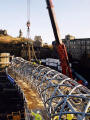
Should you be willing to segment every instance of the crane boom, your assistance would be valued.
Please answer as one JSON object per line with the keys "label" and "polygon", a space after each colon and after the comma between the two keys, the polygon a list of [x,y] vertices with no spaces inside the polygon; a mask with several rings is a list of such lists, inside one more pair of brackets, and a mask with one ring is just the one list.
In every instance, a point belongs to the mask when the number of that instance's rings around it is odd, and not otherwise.
{"label": "crane boom", "polygon": [[54,10],[54,6],[53,5],[52,0],[46,0],[46,2],[49,14],[52,26],[55,38],[57,46],[57,50],[60,60],[62,69],[62,73],[70,77],[71,79],[72,77],[72,73],[71,69],[69,65],[69,62],[66,48],[64,44],[61,39],[60,34],[59,28],[57,23],[55,14]]}
{"label": "crane boom", "polygon": [[54,10],[54,6],[53,5],[52,0],[46,0],[46,2],[49,14],[52,26],[55,38],[55,39],[58,44],[62,44],[62,40],[61,40],[59,28],[57,23],[55,14]]}

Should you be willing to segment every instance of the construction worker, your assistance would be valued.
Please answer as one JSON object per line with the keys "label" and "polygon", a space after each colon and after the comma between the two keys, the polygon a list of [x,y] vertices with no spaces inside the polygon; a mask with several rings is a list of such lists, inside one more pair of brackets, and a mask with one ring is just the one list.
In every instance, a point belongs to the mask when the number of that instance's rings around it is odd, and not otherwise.
{"label": "construction worker", "polygon": [[59,120],[59,116],[55,116],[53,120]]}
{"label": "construction worker", "polygon": [[37,113],[32,112],[31,114],[34,116],[35,120],[42,120],[42,116],[40,115],[40,111],[37,111]]}
{"label": "construction worker", "polygon": [[67,114],[67,120],[71,120],[75,118],[74,117],[73,114]]}

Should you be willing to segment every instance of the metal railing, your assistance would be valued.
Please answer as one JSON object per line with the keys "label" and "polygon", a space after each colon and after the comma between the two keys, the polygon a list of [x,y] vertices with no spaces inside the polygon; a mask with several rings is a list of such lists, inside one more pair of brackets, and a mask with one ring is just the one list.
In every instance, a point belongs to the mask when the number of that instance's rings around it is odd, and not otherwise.
{"label": "metal railing", "polygon": [[49,115],[49,120],[54,120],[55,116],[56,118],[57,116],[58,120],[65,119],[63,120],[67,119],[68,115],[69,115],[73,116],[71,117],[77,120],[89,120],[90,118],[90,90],[82,85],[78,83],[70,78],[69,78],[61,73],[58,72],[48,67],[46,67],[42,65],[34,64],[27,61],[22,58],[16,57],[18,58],[14,58],[10,66],[13,71],[23,78],[25,78],[27,82],[28,82],[34,86],[37,90],[41,97],[47,111],[48,117]]}

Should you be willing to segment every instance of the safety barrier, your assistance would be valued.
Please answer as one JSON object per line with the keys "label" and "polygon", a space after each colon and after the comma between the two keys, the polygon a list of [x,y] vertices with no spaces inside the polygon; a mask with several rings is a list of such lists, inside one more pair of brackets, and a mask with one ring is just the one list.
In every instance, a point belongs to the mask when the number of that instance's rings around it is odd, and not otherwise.
{"label": "safety barrier", "polygon": [[37,90],[38,92],[41,96],[43,102],[47,111],[49,118],[49,120],[54,120],[57,116],[57,120],[69,119],[70,118],[78,120],[89,120],[90,118],[90,90],[82,85],[78,83],[70,78],[69,78],[61,73],[58,72],[48,67],[46,67],[42,65],[34,64],[27,61],[22,58],[17,57],[16,59],[15,57],[11,63],[10,68],[16,73],[23,78],[24,78],[28,81],[25,82],[28,82],[34,86]]}

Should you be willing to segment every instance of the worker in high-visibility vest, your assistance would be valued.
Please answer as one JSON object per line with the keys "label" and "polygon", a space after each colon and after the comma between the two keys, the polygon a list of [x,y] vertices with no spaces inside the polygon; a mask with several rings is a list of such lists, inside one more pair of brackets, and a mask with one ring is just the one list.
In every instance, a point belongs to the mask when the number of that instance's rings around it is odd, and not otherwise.
{"label": "worker in high-visibility vest", "polygon": [[59,120],[59,116],[55,116],[53,120]]}
{"label": "worker in high-visibility vest", "polygon": [[35,120],[42,120],[42,116],[41,116],[39,111],[37,111],[37,113],[32,112],[31,114],[35,117]]}
{"label": "worker in high-visibility vest", "polygon": [[33,62],[33,65],[37,64],[35,63],[37,62]]}
{"label": "worker in high-visibility vest", "polygon": [[67,120],[72,120],[74,118],[73,114],[67,114]]}

